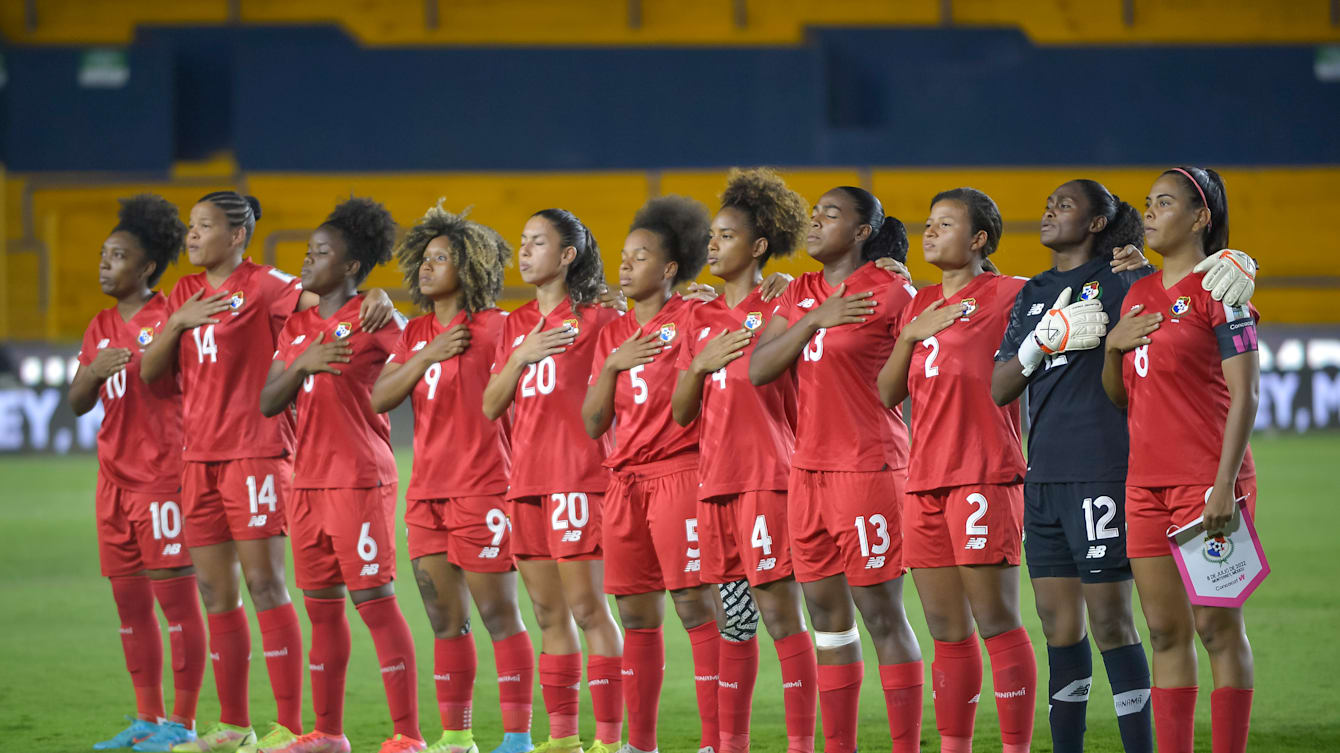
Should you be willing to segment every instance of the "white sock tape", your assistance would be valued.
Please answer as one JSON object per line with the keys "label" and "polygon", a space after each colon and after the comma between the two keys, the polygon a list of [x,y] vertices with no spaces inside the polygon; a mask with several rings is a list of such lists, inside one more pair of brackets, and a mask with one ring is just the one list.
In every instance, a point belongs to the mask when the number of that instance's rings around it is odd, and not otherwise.
{"label": "white sock tape", "polygon": [[857,627],[853,625],[849,630],[841,632],[827,632],[815,631],[815,643],[817,649],[834,649],[860,641],[860,635]]}

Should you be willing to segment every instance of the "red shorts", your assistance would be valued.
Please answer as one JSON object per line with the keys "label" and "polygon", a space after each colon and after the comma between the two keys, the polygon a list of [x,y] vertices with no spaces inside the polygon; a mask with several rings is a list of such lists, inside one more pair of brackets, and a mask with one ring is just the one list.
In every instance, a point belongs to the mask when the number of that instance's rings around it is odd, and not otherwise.
{"label": "red shorts", "polygon": [[1021,483],[1007,484],[982,484],[942,488],[907,493],[904,512],[905,565],[910,568],[948,567],[958,565],[1020,565],[1023,519],[1023,487]]}
{"label": "red shorts", "polygon": [[108,577],[132,575],[147,569],[171,569],[189,567],[192,563],[182,537],[183,519],[177,493],[145,493],[126,490],[99,476],[95,499],[100,566],[102,575]]}
{"label": "red shorts", "polygon": [[328,489],[296,489],[288,512],[295,567],[295,582],[301,590],[315,590],[343,584],[351,590],[371,589],[390,583],[395,577],[395,548],[394,525],[397,485],[387,484],[379,487]]}
{"label": "red shorts", "polygon": [[513,563],[506,500],[500,495],[433,499],[407,500],[405,519],[408,529],[408,551],[411,559],[446,553],[448,561],[469,572],[503,572],[513,569]]}
{"label": "red shorts", "polygon": [[700,541],[702,581],[709,583],[726,583],[746,578],[752,586],[771,582],[793,575],[787,520],[787,494],[781,491],[766,490],[714,497],[697,503],[698,534]]}
{"label": "red shorts", "polygon": [[[1167,533],[1189,523],[1202,515],[1210,486],[1204,485],[1188,485],[1155,488],[1134,486],[1126,486],[1127,554],[1129,558],[1172,556]],[[1255,476],[1244,479],[1240,478],[1235,485],[1235,498],[1246,497],[1245,504],[1250,515],[1255,519],[1256,481]]]}
{"label": "red shorts", "polygon": [[697,529],[697,498],[698,482],[697,455],[679,458],[627,468],[613,473],[606,501],[603,542],[605,558],[605,591],[610,594],[623,595],[682,589],[701,585],[700,544]]}
{"label": "red shorts", "polygon": [[788,522],[791,534],[794,571],[798,581],[810,582],[844,573],[850,585],[865,586],[889,581],[903,575],[901,519],[902,493],[907,474],[904,469],[864,472],[816,471],[794,468],[790,471],[788,497]]}
{"label": "red shorts", "polygon": [[589,560],[602,558],[602,525],[604,494],[580,492],[557,492],[548,495],[510,499],[511,549],[517,559]]}
{"label": "red shorts", "polygon": [[255,540],[284,535],[286,529],[285,512],[292,489],[293,466],[291,456],[262,458],[246,458],[226,461],[186,462],[183,476],[182,505],[185,519],[184,533],[187,546],[200,547],[235,540]]}

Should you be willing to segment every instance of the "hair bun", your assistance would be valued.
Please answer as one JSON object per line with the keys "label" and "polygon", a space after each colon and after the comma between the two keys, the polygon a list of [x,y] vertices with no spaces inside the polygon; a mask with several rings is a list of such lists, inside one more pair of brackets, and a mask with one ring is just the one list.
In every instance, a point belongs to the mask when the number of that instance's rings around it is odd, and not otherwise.
{"label": "hair bun", "polygon": [[262,215],[261,205],[259,201],[256,197],[249,195],[245,195],[244,197],[247,203],[251,208],[255,220],[261,219]]}

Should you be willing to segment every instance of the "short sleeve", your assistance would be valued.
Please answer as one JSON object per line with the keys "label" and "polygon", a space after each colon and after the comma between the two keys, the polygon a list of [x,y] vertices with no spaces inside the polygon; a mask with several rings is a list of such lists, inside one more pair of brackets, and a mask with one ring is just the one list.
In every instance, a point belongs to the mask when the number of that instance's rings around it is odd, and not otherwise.
{"label": "short sleeve", "polygon": [[592,361],[591,371],[588,384],[594,384],[601,372],[608,357],[614,348],[614,330],[610,325],[606,325],[597,335]]}
{"label": "short sleeve", "polygon": [[686,371],[690,369],[693,359],[701,350],[703,342],[711,335],[710,327],[699,327],[695,313],[697,307],[689,308],[685,324],[685,333],[688,337],[682,343],[676,354],[676,368],[682,371]]}
{"label": "short sleeve", "polygon": [[295,348],[293,341],[296,337],[292,328],[287,323],[278,335],[276,349],[274,356],[272,360],[277,361],[282,361],[286,366],[290,364],[296,355]]}
{"label": "short sleeve", "polygon": [[407,321],[404,316],[397,311],[393,315],[391,321],[377,331],[371,334],[378,347],[385,353],[392,354],[404,339]]}
{"label": "short sleeve", "polygon": [[506,312],[494,309],[487,312],[481,312],[479,325],[472,328],[472,345],[477,340],[480,347],[490,353],[494,353],[502,339],[502,335],[508,316]]}
{"label": "short sleeve", "polygon": [[908,282],[896,275],[896,280],[890,287],[885,297],[885,303],[892,311],[887,320],[888,332],[896,339],[906,322],[907,313],[912,309],[917,293],[916,289]]}
{"label": "short sleeve", "polygon": [[166,307],[165,316],[170,317],[182,304],[189,295],[185,288],[185,278],[177,280],[172,290],[166,299],[165,305]]}
{"label": "short sleeve", "polygon": [[995,358],[996,362],[1006,362],[1015,357],[1024,339],[1032,330],[1035,325],[1031,325],[1030,318],[1026,315],[1025,302],[1025,297],[1021,295],[1022,287],[1020,293],[1015,296],[1008,318],[1004,334]]}
{"label": "short sleeve", "polygon": [[81,348],[77,356],[79,363],[83,366],[89,366],[97,356],[97,339],[94,331],[96,321],[96,317],[89,324],[85,331],[81,344]]}
{"label": "short sleeve", "polygon": [[407,327],[400,333],[388,356],[387,363],[404,363],[409,359],[412,345],[409,341],[409,331]]}
{"label": "short sleeve", "polygon": [[512,333],[515,318],[509,315],[502,322],[490,370],[491,375],[501,373],[514,348],[511,341],[515,337]]}
{"label": "short sleeve", "polygon": [[301,279],[274,268],[265,268],[264,272],[261,277],[264,294],[270,301],[270,314],[275,319],[283,321],[296,311],[302,291]]}

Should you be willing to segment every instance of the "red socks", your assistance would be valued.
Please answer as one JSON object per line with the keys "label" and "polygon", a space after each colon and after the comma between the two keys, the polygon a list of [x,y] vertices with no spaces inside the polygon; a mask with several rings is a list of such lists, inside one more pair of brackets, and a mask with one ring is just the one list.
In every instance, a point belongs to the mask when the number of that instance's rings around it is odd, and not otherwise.
{"label": "red socks", "polygon": [[1024,627],[1020,627],[984,640],[986,648],[991,659],[994,690],[1004,753],[1012,753],[1014,745],[1026,751],[1031,742],[1034,719],[1034,708],[1037,683],[1037,665],[1030,639]]}
{"label": "red socks", "polygon": [[719,747],[719,732],[717,696],[719,681],[720,649],[723,642],[715,622],[708,622],[688,630],[693,658],[695,687],[701,723],[700,747]]}
{"label": "red socks", "polygon": [[535,664],[528,632],[524,630],[503,640],[494,642],[495,663],[497,672],[503,729],[505,733],[530,732],[531,725],[534,673]]}
{"label": "red socks", "polygon": [[1198,691],[1198,687],[1165,688],[1155,687],[1151,688],[1151,695],[1157,750],[1161,753],[1192,753],[1194,736],[1194,717]]}
{"label": "red socks", "polygon": [[587,682],[592,701],[594,717],[596,722],[595,739],[602,742],[616,743],[622,739],[623,719],[623,682],[621,674],[622,657],[589,655],[587,665]]}
{"label": "red socks", "polygon": [[413,637],[393,595],[364,602],[356,607],[370,631],[379,662],[395,733],[417,740],[423,740],[419,727],[416,666]]}
{"label": "red socks", "polygon": [[1222,687],[1211,692],[1212,738],[1212,753],[1242,753],[1246,752],[1253,694],[1253,690],[1249,688]]}
{"label": "red socks", "polygon": [[193,725],[207,657],[205,624],[198,591],[197,578],[193,575],[151,581],[153,592],[167,620],[174,678],[174,707],[171,719],[189,728]]}
{"label": "red socks", "polygon": [[312,627],[309,663],[316,731],[331,735],[341,735],[347,671],[351,649],[351,636],[344,599],[320,599],[305,596],[305,607]]}
{"label": "red socks", "polygon": [[717,753],[749,753],[749,730],[752,701],[759,665],[759,653],[757,637],[751,637],[748,641],[738,642],[720,640],[720,663],[717,702],[719,713],[720,745]]}
{"label": "red socks", "polygon": [[826,753],[852,753],[856,750],[857,726],[860,690],[864,672],[864,663],[858,662],[844,665],[818,665],[819,701],[823,716],[823,730]]}
{"label": "red socks", "polygon": [[210,651],[220,707],[220,721],[235,726],[250,727],[248,700],[248,681],[251,647],[251,636],[246,616],[242,607],[227,612],[208,615]]}
{"label": "red socks", "polygon": [[932,667],[932,679],[936,725],[941,737],[941,752],[946,753],[959,750],[970,751],[976,712],[982,686],[983,670],[980,646],[975,633],[962,641],[954,642],[934,641],[935,651]]}
{"label": "red socks", "polygon": [[885,696],[887,713],[892,741],[892,753],[917,753],[920,749],[920,735],[922,720],[922,692],[924,684],[924,667],[921,660],[893,665],[883,665],[879,667],[882,688]]}
{"label": "red socks", "polygon": [[120,621],[119,629],[127,668],[132,680],[137,703],[137,711],[140,718],[155,723],[164,716],[164,706],[162,682],[163,658],[161,635],[157,618],[155,614],[153,592],[148,578],[143,575],[110,578],[114,600]]}
{"label": "red socks", "polygon": [[662,627],[650,629],[626,629],[622,667],[624,699],[628,710],[629,745],[642,750],[656,750],[656,740],[658,705],[664,673],[665,648]]}
{"label": "red socks", "polygon": [[301,698],[302,692],[302,638],[296,611],[292,602],[263,611],[259,611],[257,615],[262,637],[262,647],[277,707],[277,722],[297,734],[302,734]]}
{"label": "red socks", "polygon": [[800,632],[775,641],[774,645],[780,662],[788,743],[787,753],[814,753],[814,738],[818,684],[816,652],[808,632]]}
{"label": "red socks", "polygon": [[580,653],[557,655],[541,653],[538,660],[538,666],[541,688],[549,720],[550,738],[554,740],[578,735],[579,694],[582,666]]}
{"label": "red socks", "polygon": [[468,633],[452,638],[437,638],[434,643],[434,682],[443,730],[456,731],[471,729],[472,721],[472,692],[477,673],[477,656],[472,633]]}

